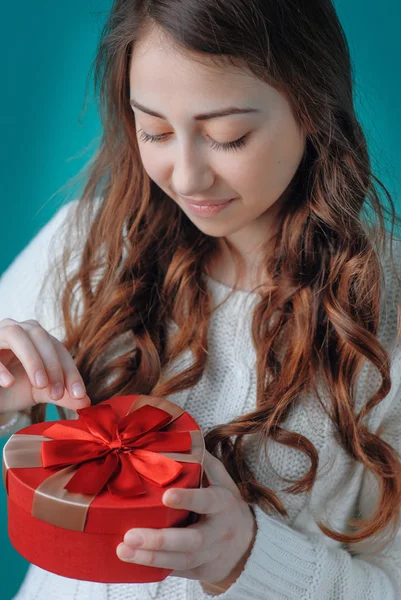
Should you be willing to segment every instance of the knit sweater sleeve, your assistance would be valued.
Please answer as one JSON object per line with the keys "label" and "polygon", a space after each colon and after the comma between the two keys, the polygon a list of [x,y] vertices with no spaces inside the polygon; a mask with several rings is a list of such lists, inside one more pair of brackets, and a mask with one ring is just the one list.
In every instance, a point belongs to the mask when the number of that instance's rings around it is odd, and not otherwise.
{"label": "knit sweater sleeve", "polygon": [[[392,542],[377,552],[373,550],[375,546],[371,539],[344,547],[335,548],[326,546],[315,533],[307,535],[280,522],[264,512],[259,506],[254,506],[258,528],[253,547],[243,570],[235,582],[224,592],[218,595],[219,600],[243,600],[247,598],[254,600],[401,600],[401,532],[400,528]],[[381,421],[381,437],[401,455],[401,342],[397,342],[391,358],[391,371],[392,387],[385,401],[388,402],[385,413]],[[362,518],[371,517],[377,505],[379,487],[370,470],[364,470],[356,510]],[[205,592],[199,583],[196,598],[200,600],[211,600],[217,596]]]}
{"label": "knit sweater sleeve", "polygon": [[[47,331],[58,337],[59,324],[51,298],[41,298],[39,292],[52,258],[58,253],[61,246],[58,234],[70,210],[77,204],[77,199],[60,207],[51,218],[34,236],[16,257],[0,277],[0,321],[9,318],[22,322],[29,319],[37,319]],[[16,421],[12,421],[11,425],[0,428],[0,437],[12,434],[31,423],[26,413],[20,412]],[[37,311],[40,305],[41,312]]]}
{"label": "knit sweater sleeve", "polygon": [[[0,277],[0,319],[11,318],[18,321],[23,321],[29,319],[38,319],[37,309],[40,289],[50,265],[50,259],[59,253],[61,246],[58,239],[59,227],[63,225],[70,209],[75,205],[77,201],[72,201],[58,209],[48,222],[43,226],[15,258]],[[47,330],[55,325],[54,314],[47,309],[52,305],[48,302],[44,316],[45,320],[42,324]]]}

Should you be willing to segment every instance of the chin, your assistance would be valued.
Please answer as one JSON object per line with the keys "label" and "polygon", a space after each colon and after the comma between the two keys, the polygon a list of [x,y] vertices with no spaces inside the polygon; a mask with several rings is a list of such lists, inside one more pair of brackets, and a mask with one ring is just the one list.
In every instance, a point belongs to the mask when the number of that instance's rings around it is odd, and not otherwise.
{"label": "chin", "polygon": [[234,233],[242,228],[242,226],[238,227],[229,226],[223,223],[219,224],[214,223],[214,224],[210,223],[210,225],[206,224],[203,226],[199,226],[199,223],[193,221],[194,225],[207,236],[218,238],[226,237]]}

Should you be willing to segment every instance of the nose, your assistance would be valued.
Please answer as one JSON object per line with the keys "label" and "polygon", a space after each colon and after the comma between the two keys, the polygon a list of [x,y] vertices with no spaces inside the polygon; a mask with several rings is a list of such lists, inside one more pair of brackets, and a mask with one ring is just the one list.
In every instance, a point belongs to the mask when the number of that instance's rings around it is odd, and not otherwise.
{"label": "nose", "polygon": [[211,167],[201,150],[198,150],[188,144],[187,146],[181,148],[173,158],[173,168],[172,179],[173,189],[177,191],[177,194],[184,196],[202,196],[204,192],[213,186],[215,176]]}

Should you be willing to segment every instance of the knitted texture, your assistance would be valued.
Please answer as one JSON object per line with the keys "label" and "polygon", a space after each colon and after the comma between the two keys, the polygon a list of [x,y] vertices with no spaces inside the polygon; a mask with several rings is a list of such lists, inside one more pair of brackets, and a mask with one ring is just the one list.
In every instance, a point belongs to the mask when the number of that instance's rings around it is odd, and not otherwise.
{"label": "knitted texture", "polygon": [[[254,506],[258,529],[252,551],[240,576],[228,590],[218,597],[222,600],[401,600],[401,532],[382,552],[375,552],[373,540],[347,547],[323,535],[315,522],[320,520],[336,531],[346,531],[346,521],[354,515],[371,516],[379,493],[376,481],[338,445],[334,428],[315,398],[303,395],[285,422],[285,429],[299,432],[313,443],[319,454],[318,478],[311,492],[295,495],[281,491],[289,485],[278,476],[299,480],[311,466],[303,453],[269,440],[267,448],[257,452],[257,445],[251,435],[245,438],[244,448],[248,464],[259,481],[276,492],[288,511],[286,518]],[[256,355],[251,336],[252,312],[260,296],[237,290],[227,301],[220,305],[212,316],[209,329],[209,356],[203,377],[193,388],[168,396],[169,400],[181,406],[195,418],[204,434],[215,425],[228,422],[256,407]],[[17,257],[0,279],[0,319],[8,317],[19,321],[34,318],[60,340],[63,335],[63,329],[48,297],[40,309],[36,303],[49,258],[60,248],[58,230],[68,212],[76,205],[75,201],[60,209]],[[80,581],[61,577],[30,565],[15,600],[178,600],[211,600],[214,596],[203,591],[198,581],[169,576],[162,582],[146,584],[108,584]],[[384,276],[379,340],[391,354],[392,387],[389,394],[370,414],[366,422],[372,431],[383,425],[382,437],[401,453],[401,345],[397,337],[397,304],[400,299],[400,290],[386,252],[383,258]],[[381,380],[376,371],[365,364],[358,378],[355,407],[357,411],[378,388]],[[208,277],[207,281],[216,305],[226,298],[230,288]],[[194,357],[189,349],[169,368],[178,372],[190,365]],[[394,256],[398,272],[401,272],[401,241],[396,239]],[[113,353],[121,352],[123,340],[114,340]],[[28,424],[22,416],[11,433]],[[330,402],[324,390],[319,390],[323,401]],[[77,418],[75,411],[67,411],[70,418]],[[171,322],[172,332],[177,325]]]}

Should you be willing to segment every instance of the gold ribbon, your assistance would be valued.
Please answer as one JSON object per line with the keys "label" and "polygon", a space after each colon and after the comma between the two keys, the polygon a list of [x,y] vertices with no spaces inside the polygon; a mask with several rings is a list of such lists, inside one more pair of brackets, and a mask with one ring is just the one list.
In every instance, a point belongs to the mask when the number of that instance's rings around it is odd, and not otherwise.
{"label": "gold ribbon", "polygon": [[[80,464],[66,467],[49,476],[35,489],[31,512],[32,516],[56,526],[83,532],[85,527],[89,507],[96,496],[85,494],[68,492],[64,487],[76,472]],[[6,443],[3,450],[2,474],[7,493],[7,471],[11,468],[26,468],[43,467],[41,457],[41,444],[54,440],[41,435],[17,434],[12,435]],[[204,470],[203,466],[205,450],[204,438],[200,430],[189,430],[192,441],[191,452],[187,453],[157,452],[167,457],[181,462],[201,464],[201,469],[199,487],[202,487]],[[186,412],[180,407],[163,398],[159,398],[154,396],[138,395],[128,411],[127,415],[145,405],[150,405],[161,409],[170,414],[171,420],[163,427],[166,427]]]}

